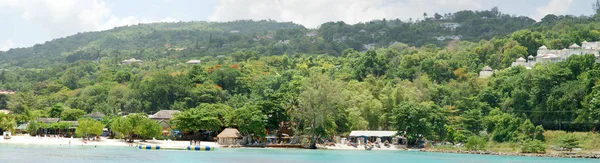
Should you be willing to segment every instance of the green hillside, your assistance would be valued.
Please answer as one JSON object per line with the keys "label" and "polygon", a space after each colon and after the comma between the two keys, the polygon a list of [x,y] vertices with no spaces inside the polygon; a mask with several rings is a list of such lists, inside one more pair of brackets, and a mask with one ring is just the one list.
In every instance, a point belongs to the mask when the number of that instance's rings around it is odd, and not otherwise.
{"label": "green hillside", "polygon": [[[574,43],[600,41],[600,16],[547,16],[538,23],[528,18],[508,16],[494,9],[490,11],[464,11],[436,16],[420,21],[377,20],[353,25],[337,22],[325,23],[317,29],[307,29],[297,24],[268,21],[241,21],[222,23],[204,22],[157,23],[115,28],[107,31],[82,33],[26,48],[14,49],[0,53],[0,89],[17,91],[14,95],[0,95],[0,108],[10,109],[14,114],[15,123],[26,123],[38,117],[52,117],[72,120],[81,117],[80,113],[101,112],[110,116],[118,116],[130,113],[153,113],[167,109],[184,111],[172,121],[176,126],[191,132],[236,127],[246,134],[262,135],[267,131],[278,130],[283,121],[290,125],[297,134],[325,137],[345,134],[352,130],[393,130],[406,133],[411,140],[416,140],[420,134],[429,140],[457,143],[484,138],[491,141],[517,143],[537,139],[543,141],[543,130],[588,131],[596,132],[600,122],[600,67],[594,55],[575,55],[562,62],[537,65],[530,70],[523,67],[509,67],[516,58],[535,55],[538,47],[545,45],[552,49],[562,49]],[[433,37],[441,35],[461,35],[463,41],[439,41]],[[478,73],[486,65],[498,71],[488,78],[480,78]],[[453,31],[439,25],[450,22],[462,24]],[[120,64],[122,60],[131,58],[141,59],[144,63]],[[200,59],[200,64],[184,64],[189,59]],[[372,44],[373,49],[363,49],[367,44]]]}

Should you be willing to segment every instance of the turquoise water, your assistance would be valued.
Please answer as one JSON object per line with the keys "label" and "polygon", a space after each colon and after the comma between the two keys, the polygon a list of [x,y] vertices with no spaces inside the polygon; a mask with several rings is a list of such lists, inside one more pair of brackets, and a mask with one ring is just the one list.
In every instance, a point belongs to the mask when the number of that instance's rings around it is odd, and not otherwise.
{"label": "turquoise water", "polygon": [[439,163],[513,163],[540,162],[546,163],[561,162],[580,162],[585,163],[590,162],[600,162],[600,160],[592,159],[543,158],[481,155],[451,154],[401,151],[362,151],[316,150],[268,149],[228,149],[218,148],[214,151],[187,151],[165,150],[151,151],[138,149],[131,147],[104,147],[82,146],[51,146],[29,145],[0,145],[0,162],[17,162],[21,163],[34,162],[111,162],[175,162],[179,163],[188,162],[200,163],[204,162],[217,163],[303,163],[311,162],[326,163],[367,163],[400,162]]}

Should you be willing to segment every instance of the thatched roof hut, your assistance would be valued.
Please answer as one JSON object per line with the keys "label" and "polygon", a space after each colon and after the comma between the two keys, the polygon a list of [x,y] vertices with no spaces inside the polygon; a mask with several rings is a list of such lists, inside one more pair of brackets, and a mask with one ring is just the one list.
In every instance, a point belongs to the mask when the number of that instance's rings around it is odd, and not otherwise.
{"label": "thatched roof hut", "polygon": [[233,128],[227,128],[217,135],[218,141],[217,143],[220,145],[238,145],[240,140],[241,140],[241,136],[238,130]]}
{"label": "thatched roof hut", "polygon": [[217,135],[218,138],[240,138],[241,136],[238,130],[234,128],[226,128],[226,129],[222,131],[222,132]]}

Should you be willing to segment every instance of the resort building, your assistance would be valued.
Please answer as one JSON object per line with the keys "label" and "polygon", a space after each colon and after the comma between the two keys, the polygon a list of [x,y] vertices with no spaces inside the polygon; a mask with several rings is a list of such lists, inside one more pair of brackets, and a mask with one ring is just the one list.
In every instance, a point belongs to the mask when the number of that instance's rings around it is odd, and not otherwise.
{"label": "resort building", "polygon": [[351,131],[351,132],[348,137],[350,142],[357,142],[359,146],[360,145],[365,144],[368,142],[372,142],[383,143],[387,141],[388,142],[395,145],[402,145],[406,144],[406,138],[397,135],[398,131]]}
{"label": "resort building", "polygon": [[439,25],[443,28],[450,29],[450,30],[454,30],[459,27],[462,26],[458,23],[442,23]]}
{"label": "resort building", "polygon": [[140,60],[134,58],[130,58],[132,59],[124,60],[122,62],[123,65],[128,65],[136,63],[138,64],[142,64],[143,62],[144,61]]}
{"label": "resort building", "polygon": [[600,42],[589,42],[583,41],[581,46],[575,44],[571,45],[567,50],[567,48],[560,50],[549,50],[546,46],[542,46],[538,48],[537,54],[535,57],[530,55],[526,59],[522,57],[516,59],[516,61],[511,64],[511,67],[519,66],[523,66],[527,68],[527,69],[531,69],[535,64],[539,63],[543,64],[544,63],[548,63],[563,62],[569,57],[573,55],[580,55],[593,54],[596,58],[596,62],[600,62],[599,61]]}
{"label": "resort building", "polygon": [[224,146],[239,145],[242,137],[237,129],[231,128],[227,128],[220,133],[217,136],[218,139],[217,142],[219,145]]}
{"label": "resort building", "polygon": [[199,64],[202,62],[199,60],[190,60],[185,63],[187,64]]}
{"label": "resort building", "polygon": [[161,126],[163,134],[164,135],[169,135],[171,131],[172,125],[171,127],[170,121],[174,116],[175,113],[179,113],[181,111],[177,110],[160,110],[160,111],[154,114],[149,116],[150,119],[157,121],[157,123]]}

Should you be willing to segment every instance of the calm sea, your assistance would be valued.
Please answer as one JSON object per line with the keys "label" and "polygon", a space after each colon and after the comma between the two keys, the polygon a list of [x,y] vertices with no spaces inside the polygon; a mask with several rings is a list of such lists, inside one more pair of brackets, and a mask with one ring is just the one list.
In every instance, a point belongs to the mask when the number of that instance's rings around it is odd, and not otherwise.
{"label": "calm sea", "polygon": [[38,163],[69,162],[131,162],[148,163],[167,162],[182,163],[186,162],[203,163],[304,163],[312,162],[325,163],[373,163],[396,162],[443,163],[515,163],[538,162],[548,163],[557,162],[566,162],[570,163],[579,162],[600,162],[600,160],[590,159],[541,158],[479,155],[452,154],[398,151],[350,151],[316,150],[268,149],[228,149],[218,148],[214,151],[187,151],[165,150],[154,151],[142,150],[131,147],[110,147],[76,146],[22,145],[0,145],[0,163],[23,163],[34,162]]}

